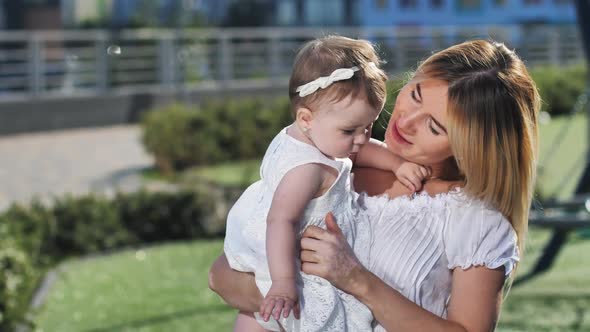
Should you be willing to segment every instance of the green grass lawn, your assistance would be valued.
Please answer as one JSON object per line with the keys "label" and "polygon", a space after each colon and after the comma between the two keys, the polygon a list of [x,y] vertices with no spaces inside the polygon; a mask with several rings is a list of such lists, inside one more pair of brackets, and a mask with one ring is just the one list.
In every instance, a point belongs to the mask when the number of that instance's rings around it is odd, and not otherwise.
{"label": "green grass lawn", "polygon": [[[540,189],[542,195],[546,197],[555,196],[561,198],[565,198],[571,195],[573,192],[582,172],[586,161],[585,156],[588,146],[587,120],[585,114],[580,114],[572,118],[570,117],[559,117],[552,119],[549,123],[540,125],[540,151],[538,188]],[[559,135],[563,128],[567,128],[560,144],[554,146],[554,142],[559,141]]]}
{"label": "green grass lawn", "polygon": [[[138,251],[132,250],[88,260],[74,260],[64,264],[58,280],[51,290],[46,303],[40,310],[36,319],[39,329],[43,331],[225,331],[230,331],[235,311],[223,304],[207,287],[207,271],[213,260],[222,250],[222,240],[205,241],[201,240],[190,243],[168,244]],[[590,284],[587,279],[590,274],[590,250],[590,241],[572,240],[567,246],[551,271],[530,282],[512,289],[504,305],[499,331],[590,331]],[[545,231],[532,231],[528,253],[520,273],[524,274],[534,261],[549,234]]]}
{"label": "green grass lawn", "polygon": [[131,250],[101,257],[83,260],[73,260],[65,263],[57,281],[51,289],[45,304],[41,307],[35,319],[39,329],[45,332],[92,331],[230,331],[235,311],[227,306],[212,292],[208,289],[207,272],[214,258],[223,250],[222,240],[208,241],[203,240],[190,243],[168,244],[142,250]]}
{"label": "green grass lawn", "polygon": [[244,160],[242,161],[231,162],[220,164],[221,165],[196,167],[187,171],[180,177],[179,182],[191,184],[190,183],[202,181],[204,180],[225,186],[235,187],[246,186],[260,179],[260,160]]}

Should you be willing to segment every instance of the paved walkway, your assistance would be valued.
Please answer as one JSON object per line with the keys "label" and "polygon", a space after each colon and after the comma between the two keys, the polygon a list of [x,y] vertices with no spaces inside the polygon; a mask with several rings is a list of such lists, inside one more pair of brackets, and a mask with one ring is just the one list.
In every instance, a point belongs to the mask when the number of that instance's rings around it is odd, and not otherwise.
{"label": "paved walkway", "polygon": [[13,201],[27,202],[36,195],[44,199],[66,193],[79,194],[89,192],[111,192],[116,188],[124,190],[132,190],[138,188],[141,182],[138,173],[141,169],[152,166],[152,159],[143,149],[140,139],[140,130],[138,126],[116,126],[104,128],[79,129],[46,133],[39,133],[0,137],[0,210],[5,209]]}

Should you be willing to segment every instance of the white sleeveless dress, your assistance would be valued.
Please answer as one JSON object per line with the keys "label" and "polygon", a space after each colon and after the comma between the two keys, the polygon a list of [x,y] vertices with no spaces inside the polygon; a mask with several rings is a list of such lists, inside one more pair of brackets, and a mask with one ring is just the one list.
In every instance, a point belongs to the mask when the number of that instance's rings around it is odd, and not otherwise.
{"label": "white sleeveless dress", "polygon": [[[316,148],[289,136],[285,127],[273,140],[267,150],[262,162],[260,174],[262,179],[248,187],[229,212],[224,243],[224,251],[230,265],[235,270],[254,273],[257,285],[264,296],[270,290],[271,282],[265,248],[266,228],[266,220],[275,190],[285,174],[296,167],[311,163],[326,165],[338,170],[338,176],[331,188],[323,195],[310,201],[299,224],[297,239],[299,239],[307,226],[313,225],[325,228],[324,217],[329,211],[333,213],[348,242],[361,262],[367,266],[370,252],[371,236],[370,224],[366,220],[358,215],[360,209],[357,204],[358,195],[351,191],[350,172],[353,163],[348,159],[333,160],[328,158]],[[301,319],[281,318],[280,323],[288,331],[371,331],[372,314],[368,308],[352,296],[332,286],[327,280],[300,272],[297,282],[301,307]],[[265,323],[257,316],[259,323],[268,330],[279,331],[278,323],[272,319]],[[298,267],[300,263],[299,258],[293,257]]]}

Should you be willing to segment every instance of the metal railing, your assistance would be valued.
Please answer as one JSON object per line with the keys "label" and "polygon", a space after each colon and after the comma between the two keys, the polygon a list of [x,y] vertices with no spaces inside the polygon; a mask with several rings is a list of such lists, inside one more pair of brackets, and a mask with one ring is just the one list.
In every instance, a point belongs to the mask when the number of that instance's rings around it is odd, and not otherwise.
{"label": "metal railing", "polygon": [[33,97],[37,96],[95,94],[156,89],[171,89],[226,88],[235,85],[258,84],[262,86],[270,86],[287,80],[295,53],[300,45],[307,40],[330,33],[371,40],[377,44],[383,58],[387,61],[386,70],[391,73],[398,73],[415,67],[418,61],[434,51],[468,39],[479,38],[491,38],[505,43],[516,50],[531,66],[542,64],[563,65],[582,61],[582,51],[576,26],[500,26],[407,28],[401,27],[373,28],[332,28],[325,30],[306,28],[136,30],[113,32],[102,30],[68,31],[36,31],[0,32],[0,98],[7,96]]}

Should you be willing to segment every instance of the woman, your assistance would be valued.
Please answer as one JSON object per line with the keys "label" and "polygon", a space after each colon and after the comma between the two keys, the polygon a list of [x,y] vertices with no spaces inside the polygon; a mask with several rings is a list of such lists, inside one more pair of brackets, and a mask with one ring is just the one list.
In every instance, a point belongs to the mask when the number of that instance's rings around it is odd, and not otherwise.
{"label": "woman", "polygon": [[[479,40],[456,45],[431,56],[418,67],[413,79],[400,90],[385,136],[387,148],[405,159],[431,168],[433,176],[424,183],[423,191],[412,196],[391,174],[371,169],[355,170],[355,184],[357,191],[375,195],[386,194],[379,197],[360,196],[359,200],[366,206],[372,222],[373,242],[367,245],[371,259],[369,266],[363,267],[354,256],[331,217],[326,218],[327,230],[311,227],[306,230],[301,241],[302,271],[323,277],[342,290],[354,296],[370,308],[378,323],[376,331],[488,331],[493,329],[498,318],[505,278],[511,274],[523,248],[534,181],[537,155],[537,118],[540,102],[537,90],[522,61],[502,44]],[[213,265],[210,275],[210,286],[230,304],[244,311],[256,311],[261,299],[251,275],[235,272],[228,268],[225,258],[221,256]]]}

